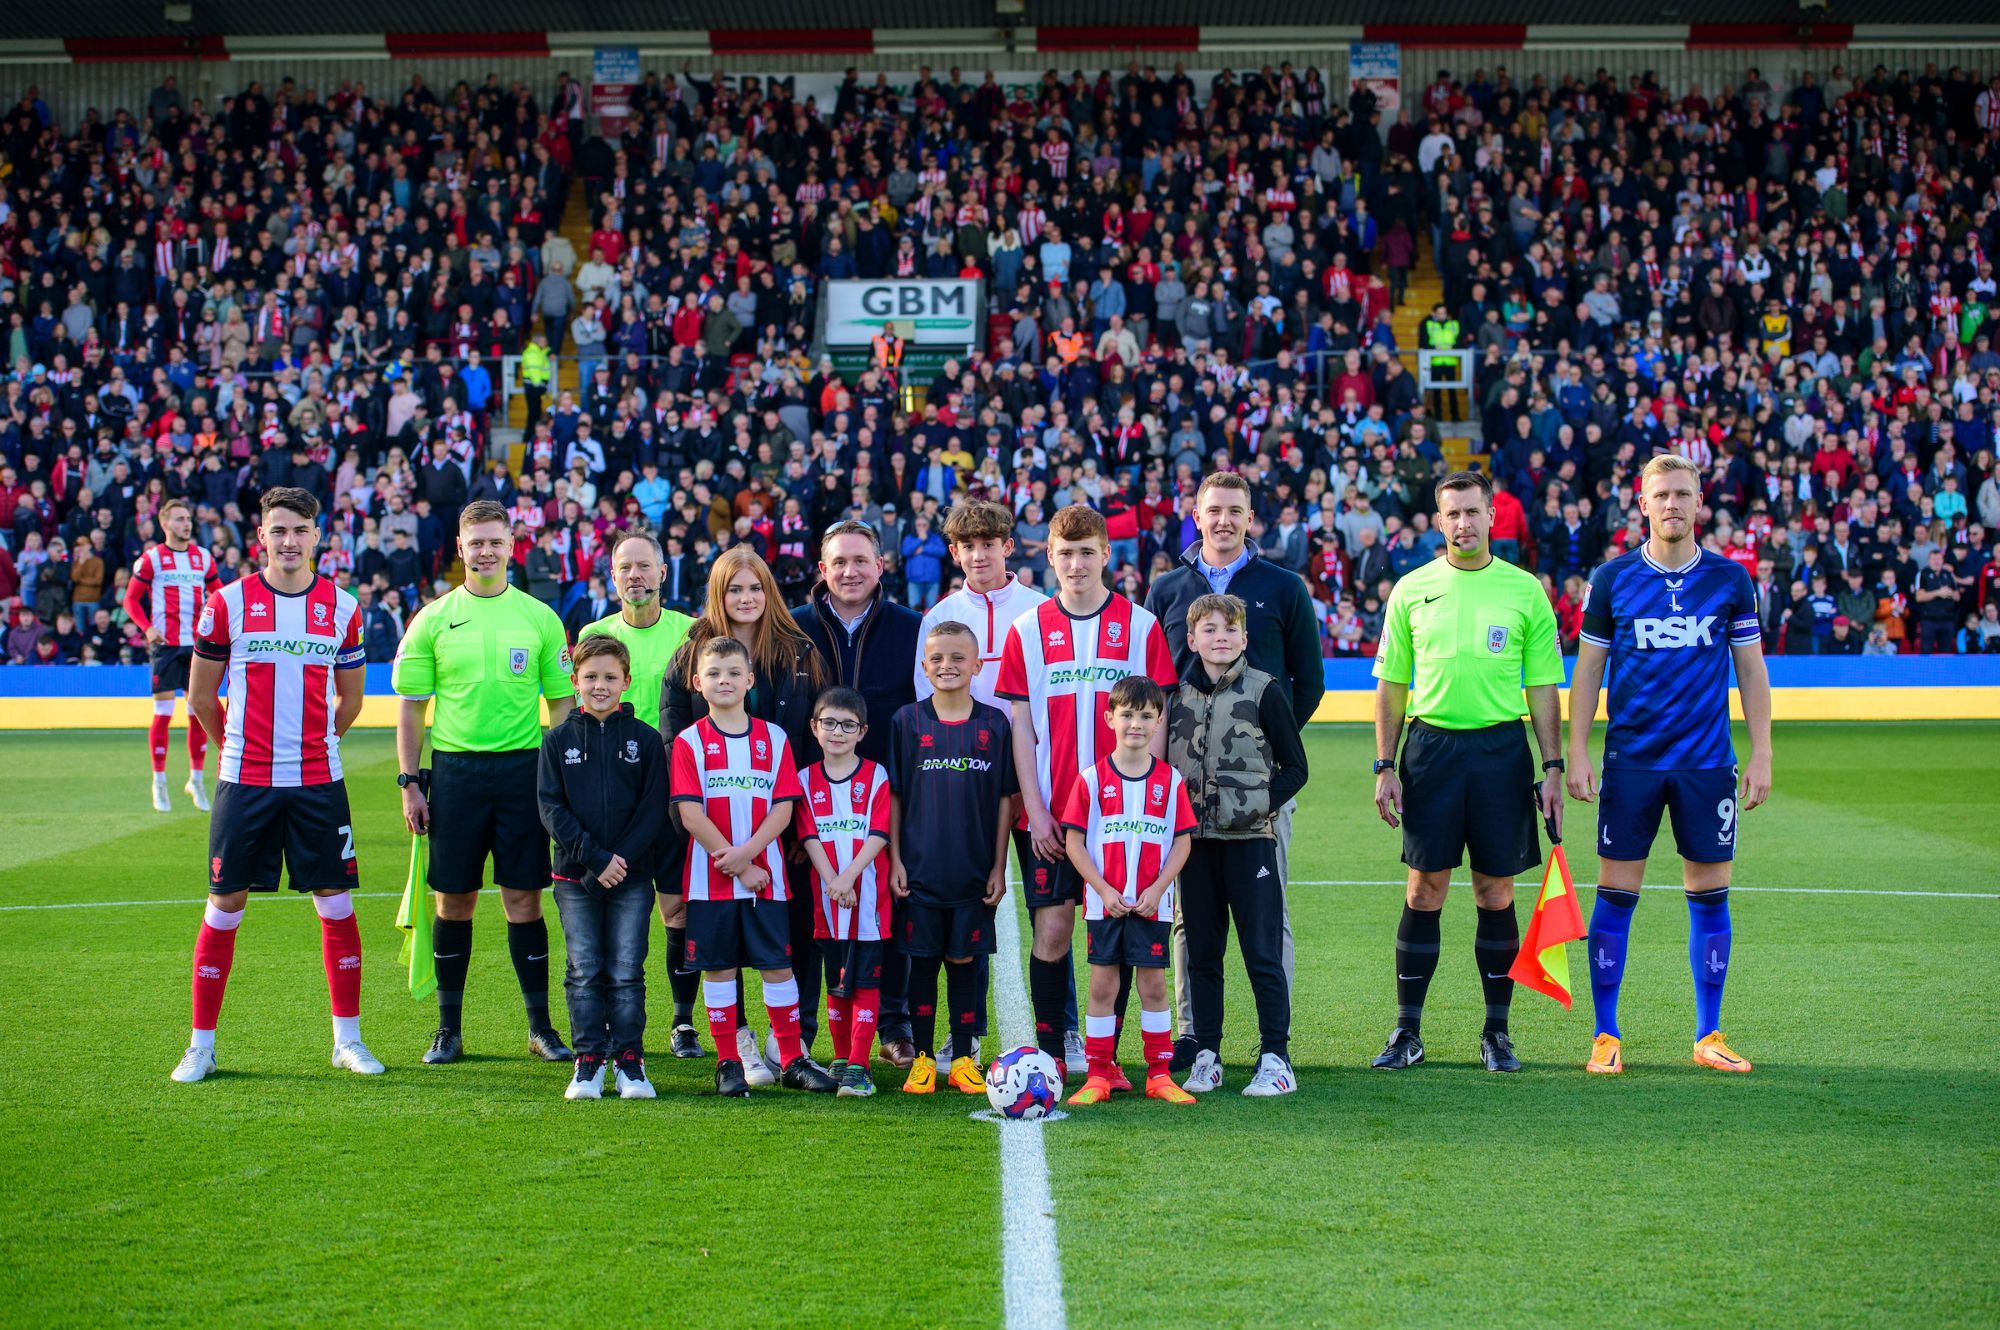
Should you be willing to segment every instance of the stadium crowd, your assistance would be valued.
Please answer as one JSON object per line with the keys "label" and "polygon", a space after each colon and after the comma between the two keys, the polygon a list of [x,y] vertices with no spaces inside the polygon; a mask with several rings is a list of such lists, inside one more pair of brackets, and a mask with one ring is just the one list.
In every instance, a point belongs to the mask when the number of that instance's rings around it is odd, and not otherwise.
{"label": "stadium crowd", "polygon": [[[588,134],[582,85],[370,88],[252,85],[209,106],[166,81],[141,107],[61,125],[32,87],[0,121],[0,592],[7,663],[143,661],[145,641],[123,607],[163,502],[182,497],[225,582],[256,566],[257,495],[275,485],[306,488],[325,508],[322,568],[361,599],[368,659],[389,661],[411,613],[446,588],[458,511],[491,498],[514,516],[516,580],[579,627],[611,606],[609,536],[637,526],[660,532],[667,554],[666,604],[697,607],[716,556],[746,542],[769,560],[788,600],[807,598],[825,528],[854,517],[883,532],[891,594],[922,610],[954,585],[942,517],[962,496],[998,499],[1015,510],[1021,575],[1045,585],[1048,517],[1081,500],[1109,519],[1117,586],[1136,597],[1192,543],[1195,482],[1219,468],[1250,480],[1260,549],[1310,582],[1328,656],[1373,655],[1393,580],[1436,555],[1429,482],[1446,469],[1442,395],[1427,400],[1392,318],[1418,264],[1434,265],[1443,295],[1420,326],[1420,349],[1470,352],[1478,446],[1496,482],[1495,548],[1541,575],[1573,653],[1590,569],[1643,539],[1634,478],[1662,450],[1689,456],[1705,473],[1703,540],[1756,579],[1767,651],[1795,654],[2000,651],[2000,477],[2000,299],[1992,259],[2000,240],[2000,74],[1842,69],[1777,88],[1752,68],[1736,86],[1664,88],[1651,76],[1513,80],[1503,68],[1438,75],[1392,114],[1292,66],[1196,79],[1136,66],[1009,87],[990,73],[924,70],[905,92],[847,77],[830,106],[798,101],[785,81],[648,75],[622,137]],[[931,370],[890,350],[857,372],[811,354],[821,284],[843,277],[967,277],[988,283],[987,350]],[[516,355],[529,423],[520,473],[508,469],[501,364]],[[584,255],[558,228],[575,190],[592,216]],[[556,357],[576,359],[579,389],[561,390]]]}

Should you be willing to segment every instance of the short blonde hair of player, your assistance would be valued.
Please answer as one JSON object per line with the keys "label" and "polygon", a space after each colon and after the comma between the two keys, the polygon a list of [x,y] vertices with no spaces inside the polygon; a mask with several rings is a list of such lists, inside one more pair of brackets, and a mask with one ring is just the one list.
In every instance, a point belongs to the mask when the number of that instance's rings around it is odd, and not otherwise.
{"label": "short blonde hair of player", "polygon": [[1198,597],[1189,605],[1186,616],[1186,622],[1191,629],[1211,615],[1221,614],[1230,627],[1244,627],[1247,622],[1247,610],[1244,600],[1231,594],[1209,593]]}
{"label": "short blonde hair of player", "polygon": [[1685,473],[1694,477],[1698,488],[1701,474],[1700,467],[1693,461],[1679,454],[1663,453],[1652,457],[1642,468],[1640,479],[1641,491],[1654,478],[1674,473]]}

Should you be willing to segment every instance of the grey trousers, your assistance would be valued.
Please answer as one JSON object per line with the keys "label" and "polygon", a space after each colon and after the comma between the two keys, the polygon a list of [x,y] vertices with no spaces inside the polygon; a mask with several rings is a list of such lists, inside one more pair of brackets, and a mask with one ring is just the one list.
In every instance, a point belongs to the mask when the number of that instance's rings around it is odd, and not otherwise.
{"label": "grey trousers", "polygon": [[[1295,958],[1294,940],[1289,918],[1288,897],[1290,879],[1289,870],[1289,848],[1296,805],[1295,798],[1280,809],[1275,824],[1278,867],[1285,903],[1282,915],[1282,967],[1288,1000],[1293,989]],[[1188,977],[1187,950],[1184,917],[1180,910],[1176,909],[1170,932],[1175,1012],[1178,1037],[1192,1037],[1194,1027],[1191,992]]]}

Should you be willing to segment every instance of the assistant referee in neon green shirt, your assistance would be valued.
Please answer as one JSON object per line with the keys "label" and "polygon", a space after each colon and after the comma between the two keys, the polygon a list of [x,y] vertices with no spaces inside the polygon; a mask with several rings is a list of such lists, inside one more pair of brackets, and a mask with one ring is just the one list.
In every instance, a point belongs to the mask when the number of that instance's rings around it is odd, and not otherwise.
{"label": "assistant referee in neon green shirt", "polygon": [[[599,634],[615,637],[627,647],[631,662],[631,683],[623,696],[641,719],[661,730],[663,741],[670,746],[674,736],[665,732],[665,683],[671,660],[695,622],[685,614],[663,609],[658,598],[665,570],[665,554],[656,536],[648,532],[634,532],[617,539],[612,551],[612,578],[622,602],[620,612],[587,625],[579,636]],[[686,838],[670,818],[666,844],[662,845],[657,882],[657,906],[666,937],[665,956],[675,1012],[669,1046],[677,1058],[698,1058],[704,1054],[693,1023],[693,1008],[700,981],[699,971],[685,970],[681,962],[685,952],[685,902],[681,880]]]}
{"label": "assistant referee in neon green shirt", "polygon": [[[549,941],[541,894],[550,885],[551,849],[539,815],[537,787],[544,698],[551,725],[560,724],[572,708],[574,692],[565,632],[554,611],[507,581],[514,541],[505,508],[493,501],[477,501],[462,509],[457,540],[466,571],[465,583],[424,608],[411,620],[396,657],[392,685],[401,699],[396,744],[405,818],[413,833],[430,837],[428,881],[437,901],[433,940],[440,1022],[424,1063],[451,1063],[462,1055],[461,1019],[474,913],[489,855],[507,919],[508,944],[528,1015],[530,1052],[548,1061],[568,1061],[574,1056],[551,1022],[548,997]],[[434,762],[427,791],[419,777],[427,709]]]}
{"label": "assistant referee in neon green shirt", "polygon": [[[1423,1061],[1422,1010],[1439,955],[1439,920],[1453,872],[1468,856],[1478,913],[1474,950],[1486,1002],[1480,1054],[1488,1071],[1519,1071],[1507,1026],[1514,982],[1507,976],[1520,942],[1513,901],[1514,877],[1540,865],[1537,810],[1560,832],[1563,792],[1558,689],[1563,673],[1554,609],[1535,575],[1495,557],[1489,547],[1493,490],[1485,474],[1467,471],[1451,474],[1437,485],[1438,528],[1447,541],[1441,558],[1404,576],[1392,591],[1375,665],[1376,808],[1388,825],[1403,827],[1403,861],[1408,867],[1406,902],[1396,941],[1398,1023],[1374,1068],[1403,1069]],[[1523,727],[1524,692],[1543,761],[1539,784]],[[1399,778],[1396,756],[1406,717],[1410,722]]]}

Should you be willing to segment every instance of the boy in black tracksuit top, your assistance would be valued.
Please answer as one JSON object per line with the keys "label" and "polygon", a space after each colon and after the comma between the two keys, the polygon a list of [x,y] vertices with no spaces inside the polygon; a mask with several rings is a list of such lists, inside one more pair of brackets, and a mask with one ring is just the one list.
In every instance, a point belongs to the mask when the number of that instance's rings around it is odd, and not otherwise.
{"label": "boy in black tracksuit top", "polygon": [[666,754],[660,734],[620,699],[629,683],[629,656],[623,643],[608,636],[587,636],[572,651],[578,705],[564,722],[546,733],[539,757],[539,805],[543,823],[554,842],[552,884],[566,942],[566,990],[577,1056],[566,1099],[600,1099],[607,1060],[614,1064],[619,1095],[630,1100],[655,1097],[642,1062],[646,1013],[644,971],[654,890],[668,823]]}
{"label": "boy in black tracksuit top", "polygon": [[1186,635],[1195,654],[1168,706],[1169,759],[1182,776],[1198,822],[1188,860],[1180,875],[1177,898],[1186,929],[1188,974],[1198,1052],[1184,1089],[1202,1094],[1222,1085],[1223,967],[1231,916],[1257,1005],[1261,1048],[1256,1073],[1243,1094],[1260,1097],[1291,1093],[1296,1084],[1288,1058],[1290,1003],[1283,967],[1284,887],[1274,830],[1277,813],[1307,782],[1306,759],[1285,689],[1270,675],[1249,667],[1245,651],[1245,604],[1233,594],[1199,596],[1188,608]]}

